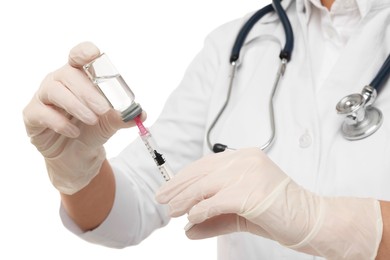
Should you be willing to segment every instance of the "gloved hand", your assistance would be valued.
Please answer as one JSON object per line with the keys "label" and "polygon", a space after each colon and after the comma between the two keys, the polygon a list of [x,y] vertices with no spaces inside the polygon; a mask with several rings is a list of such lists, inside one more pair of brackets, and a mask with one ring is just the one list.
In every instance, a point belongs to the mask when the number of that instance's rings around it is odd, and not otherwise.
{"label": "gloved hand", "polygon": [[23,112],[24,121],[27,132],[32,142],[44,157],[51,182],[61,193],[72,194],[82,189],[97,175],[105,158],[105,151],[103,145],[118,129],[133,126],[134,122],[123,123],[119,111],[113,110],[89,79],[82,69],[83,65],[91,61],[101,53],[93,43],[85,42],[74,47],[70,52],[68,62],[61,68],[47,75],[40,87],[30,102],[25,108]]}
{"label": "gloved hand", "polygon": [[161,203],[168,203],[173,217],[180,216],[188,212],[188,220],[195,225],[185,233],[189,238],[198,239],[240,231],[245,231],[274,240],[287,247],[310,254],[324,257],[328,259],[347,259],[360,260],[374,259],[381,239],[382,231],[382,221],[379,202],[373,199],[342,197],[325,197],[319,196],[299,186],[292,180],[258,148],[250,148],[234,151],[229,151],[210,155],[190,165],[180,172],[171,180],[161,187],[156,196],[157,201]]}

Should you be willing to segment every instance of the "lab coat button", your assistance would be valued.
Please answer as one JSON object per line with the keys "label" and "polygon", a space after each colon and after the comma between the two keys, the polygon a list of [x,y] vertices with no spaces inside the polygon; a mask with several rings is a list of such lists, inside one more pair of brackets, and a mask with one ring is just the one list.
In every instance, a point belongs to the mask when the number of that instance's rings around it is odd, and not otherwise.
{"label": "lab coat button", "polygon": [[311,135],[307,132],[303,134],[299,139],[299,145],[301,148],[305,148],[309,147],[312,143],[312,139]]}

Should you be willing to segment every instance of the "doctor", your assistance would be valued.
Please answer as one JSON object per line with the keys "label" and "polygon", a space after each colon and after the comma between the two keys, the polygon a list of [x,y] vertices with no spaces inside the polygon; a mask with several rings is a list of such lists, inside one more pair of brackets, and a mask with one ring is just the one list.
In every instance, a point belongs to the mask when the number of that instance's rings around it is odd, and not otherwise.
{"label": "doctor", "polygon": [[68,64],[47,75],[23,114],[27,132],[32,142],[44,156],[50,180],[60,192],[62,200],[61,218],[68,229],[87,241],[113,247],[123,247],[137,244],[154,230],[167,224],[170,218],[188,213],[189,220],[196,225],[187,231],[188,237],[195,239],[218,236],[218,259],[232,259],[389,259],[390,171],[390,121],[386,119],[390,110],[390,81],[386,83],[375,104],[383,111],[385,119],[381,128],[371,136],[359,141],[346,141],[340,133],[340,125],[343,119],[335,113],[335,106],[341,97],[357,92],[373,78],[390,51],[390,2],[386,0],[284,0],[282,4],[291,22],[295,39],[294,52],[276,94],[275,111],[277,137],[272,147],[265,153],[258,149],[270,135],[268,100],[279,61],[278,56],[285,34],[276,14],[269,14],[256,24],[248,36],[241,53],[236,77],[229,104],[211,132],[210,139],[213,143],[225,143],[236,150],[211,155],[206,140],[206,133],[223,105],[229,83],[229,57],[232,45],[239,30],[248,17],[228,23],[215,30],[207,37],[204,47],[191,63],[180,85],[170,96],[160,117],[150,129],[178,175],[165,185],[139,138],[115,158],[107,161],[103,145],[118,129],[134,126],[134,122],[124,123],[117,112],[111,109],[80,68],[100,54],[98,48],[90,43],[83,43],[71,49]]}

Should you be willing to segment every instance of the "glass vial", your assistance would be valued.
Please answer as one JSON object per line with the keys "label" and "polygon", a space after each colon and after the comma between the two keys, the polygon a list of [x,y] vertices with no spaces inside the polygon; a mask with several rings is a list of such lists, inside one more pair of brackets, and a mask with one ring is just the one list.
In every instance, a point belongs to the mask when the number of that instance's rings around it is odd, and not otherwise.
{"label": "glass vial", "polygon": [[141,106],[135,102],[135,95],[111,62],[106,54],[104,53],[89,63],[83,66],[83,68],[87,75],[113,108],[121,112],[122,120],[126,122],[132,120],[142,112]]}

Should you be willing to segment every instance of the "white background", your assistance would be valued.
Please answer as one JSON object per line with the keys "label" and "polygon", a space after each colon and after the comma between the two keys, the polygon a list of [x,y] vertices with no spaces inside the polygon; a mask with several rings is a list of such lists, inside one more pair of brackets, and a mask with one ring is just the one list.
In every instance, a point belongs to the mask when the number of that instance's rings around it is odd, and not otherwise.
{"label": "white background", "polygon": [[[148,119],[145,124],[150,126],[158,115],[168,94],[180,81],[186,67],[202,46],[205,36],[216,27],[226,22],[240,17],[263,6],[270,1],[264,0],[159,0],[129,1],[69,0],[65,1],[23,0],[13,0],[0,2],[0,53],[1,92],[0,97],[1,125],[0,129],[1,147],[0,214],[0,259],[172,259],[216,259],[216,239],[193,241],[186,238],[182,229],[186,222],[184,218],[174,219],[167,227],[156,231],[147,239],[137,246],[119,250],[89,244],[77,238],[63,227],[58,215],[59,195],[49,182],[42,157],[30,143],[25,131],[22,118],[22,110],[38,87],[42,79],[48,72],[61,66],[66,62],[69,49],[81,41],[92,41],[103,51],[107,53],[117,68],[136,94],[136,99],[148,113]],[[106,144],[108,156],[112,157],[137,135],[136,129],[122,130]]]}

